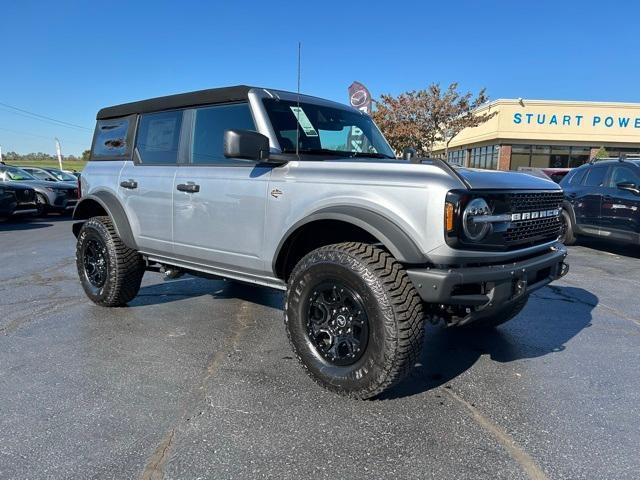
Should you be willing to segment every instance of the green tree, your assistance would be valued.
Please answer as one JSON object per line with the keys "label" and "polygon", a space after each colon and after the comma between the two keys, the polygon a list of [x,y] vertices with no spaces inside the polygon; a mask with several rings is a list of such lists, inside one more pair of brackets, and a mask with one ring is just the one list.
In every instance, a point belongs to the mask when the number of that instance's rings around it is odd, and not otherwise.
{"label": "green tree", "polygon": [[609,157],[609,154],[604,146],[601,146],[596,153],[595,156],[596,159],[600,159]]}
{"label": "green tree", "polygon": [[81,156],[81,160],[86,162],[89,161],[91,150],[89,149],[83,151]]}

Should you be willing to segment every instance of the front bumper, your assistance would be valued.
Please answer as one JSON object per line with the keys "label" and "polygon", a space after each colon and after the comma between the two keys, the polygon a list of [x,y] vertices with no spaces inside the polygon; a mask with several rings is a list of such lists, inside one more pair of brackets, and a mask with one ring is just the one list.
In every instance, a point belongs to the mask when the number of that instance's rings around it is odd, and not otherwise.
{"label": "front bumper", "polygon": [[565,262],[567,251],[563,244],[557,243],[546,252],[524,260],[494,265],[453,268],[445,269],[431,268],[409,269],[407,272],[419,294],[424,301],[431,304],[469,307],[474,310],[483,309],[498,309],[536,290],[565,275],[569,268]]}

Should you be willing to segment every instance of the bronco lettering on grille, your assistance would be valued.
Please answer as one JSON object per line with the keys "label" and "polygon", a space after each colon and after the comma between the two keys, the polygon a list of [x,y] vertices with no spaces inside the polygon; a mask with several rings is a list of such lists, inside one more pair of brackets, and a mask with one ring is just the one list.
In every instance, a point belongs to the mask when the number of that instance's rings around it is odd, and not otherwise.
{"label": "bronco lettering on grille", "polygon": [[528,212],[515,213],[511,214],[511,221],[530,220],[542,218],[558,217],[560,213],[559,209],[554,209],[552,210],[547,210]]}

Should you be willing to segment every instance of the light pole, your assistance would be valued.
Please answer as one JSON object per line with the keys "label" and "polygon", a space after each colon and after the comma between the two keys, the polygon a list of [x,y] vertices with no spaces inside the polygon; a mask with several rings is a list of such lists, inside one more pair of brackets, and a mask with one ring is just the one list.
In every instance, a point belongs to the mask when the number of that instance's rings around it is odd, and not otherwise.
{"label": "light pole", "polygon": [[57,137],[55,138],[57,157],[58,157],[59,169],[62,170],[62,159],[61,148],[60,143]]}

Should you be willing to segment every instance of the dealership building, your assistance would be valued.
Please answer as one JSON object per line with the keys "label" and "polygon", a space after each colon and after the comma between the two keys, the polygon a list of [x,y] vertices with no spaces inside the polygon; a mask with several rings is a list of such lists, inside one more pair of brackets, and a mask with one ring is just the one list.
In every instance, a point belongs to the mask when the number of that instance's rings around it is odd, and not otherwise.
{"label": "dealership building", "polygon": [[[494,113],[493,117],[478,127],[464,129],[449,142],[448,159],[450,163],[476,168],[507,170],[516,170],[520,167],[575,167],[587,162],[603,146],[610,157],[628,154],[640,154],[640,104],[605,102],[556,101],[519,99],[499,99],[480,108],[477,113]],[[445,156],[445,148],[440,144],[434,151],[435,155]]]}

